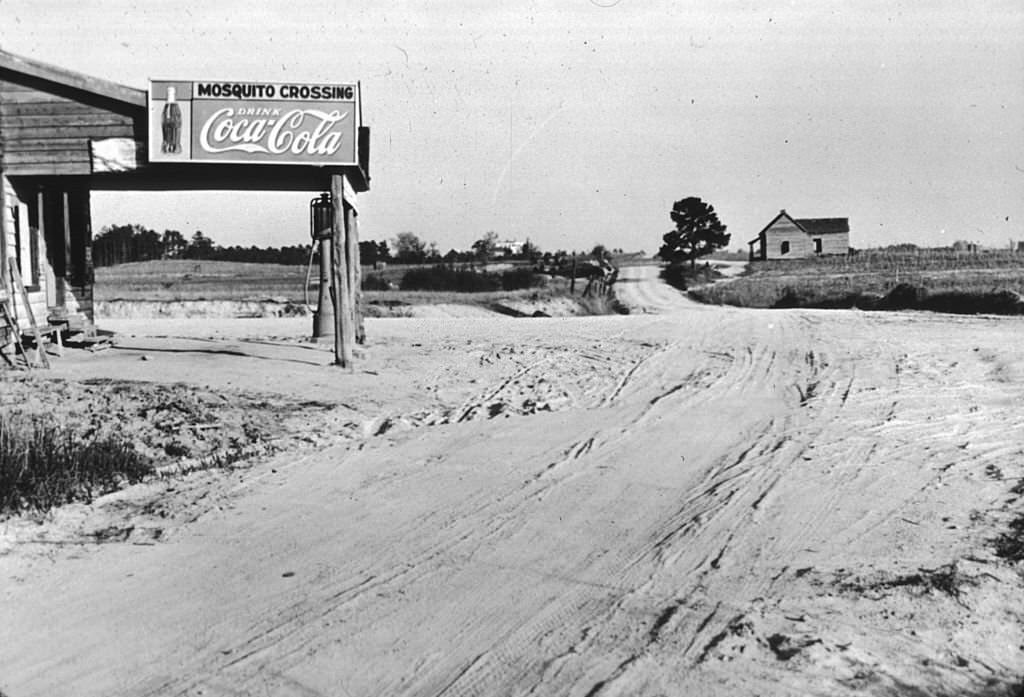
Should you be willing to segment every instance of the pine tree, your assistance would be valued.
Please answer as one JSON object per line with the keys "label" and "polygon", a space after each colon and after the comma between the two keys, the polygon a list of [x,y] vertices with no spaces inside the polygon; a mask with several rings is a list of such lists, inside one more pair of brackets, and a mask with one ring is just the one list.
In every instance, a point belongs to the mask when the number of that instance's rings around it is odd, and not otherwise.
{"label": "pine tree", "polygon": [[698,257],[707,255],[729,244],[730,234],[726,233],[726,226],[721,223],[712,205],[703,202],[699,197],[687,197],[674,203],[670,216],[677,228],[663,235],[664,243],[659,252],[661,258],[671,263],[676,264],[689,260],[693,268]]}

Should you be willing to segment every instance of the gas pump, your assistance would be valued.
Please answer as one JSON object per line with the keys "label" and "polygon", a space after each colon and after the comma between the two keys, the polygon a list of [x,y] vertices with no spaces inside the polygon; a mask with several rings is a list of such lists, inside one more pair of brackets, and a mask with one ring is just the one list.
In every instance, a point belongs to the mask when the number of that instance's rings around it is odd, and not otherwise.
{"label": "gas pump", "polygon": [[[331,292],[331,283],[333,202],[329,193],[324,193],[310,201],[310,230],[314,246],[319,242],[319,279],[318,304],[313,316],[313,340],[325,337],[334,338],[334,310]],[[307,273],[306,287],[308,291],[309,278],[312,268],[312,252]]]}

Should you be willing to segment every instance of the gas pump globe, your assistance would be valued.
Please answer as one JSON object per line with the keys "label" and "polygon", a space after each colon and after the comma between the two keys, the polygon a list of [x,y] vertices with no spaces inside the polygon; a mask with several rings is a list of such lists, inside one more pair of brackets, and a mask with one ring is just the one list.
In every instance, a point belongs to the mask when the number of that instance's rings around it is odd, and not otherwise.
{"label": "gas pump globe", "polygon": [[334,336],[334,308],[330,290],[331,281],[333,202],[329,193],[323,193],[317,198],[312,199],[310,203],[310,231],[314,244],[319,243],[319,279],[318,302],[313,321],[313,340]]}

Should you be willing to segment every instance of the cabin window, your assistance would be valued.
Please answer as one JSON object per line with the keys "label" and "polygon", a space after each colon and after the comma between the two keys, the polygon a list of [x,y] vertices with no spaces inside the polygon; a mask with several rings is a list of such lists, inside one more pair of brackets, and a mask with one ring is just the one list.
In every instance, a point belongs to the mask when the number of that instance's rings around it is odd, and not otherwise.
{"label": "cabin window", "polygon": [[790,241],[782,241],[780,247],[780,253],[784,255],[789,253],[790,249]]}
{"label": "cabin window", "polygon": [[814,250],[816,254],[821,254],[823,249],[822,244],[822,238],[816,238],[813,240],[814,244]]}
{"label": "cabin window", "polygon": [[14,233],[15,255],[18,269],[23,283],[28,291],[35,291],[39,289],[40,282],[39,271],[39,241],[38,228],[30,225],[29,210],[25,203],[10,207]]}

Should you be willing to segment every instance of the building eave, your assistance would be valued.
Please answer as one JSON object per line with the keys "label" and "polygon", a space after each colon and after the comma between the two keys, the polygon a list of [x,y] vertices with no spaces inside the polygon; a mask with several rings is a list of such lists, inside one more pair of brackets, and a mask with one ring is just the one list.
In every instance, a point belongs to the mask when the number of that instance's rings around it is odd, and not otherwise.
{"label": "building eave", "polygon": [[87,93],[137,107],[145,107],[147,103],[147,92],[56,66],[0,50],[0,76],[9,73],[26,76],[62,87]]}
{"label": "building eave", "polygon": [[758,239],[762,236],[779,220],[784,217],[789,220],[799,229],[804,232],[803,227],[784,210],[781,210],[758,234]]}

